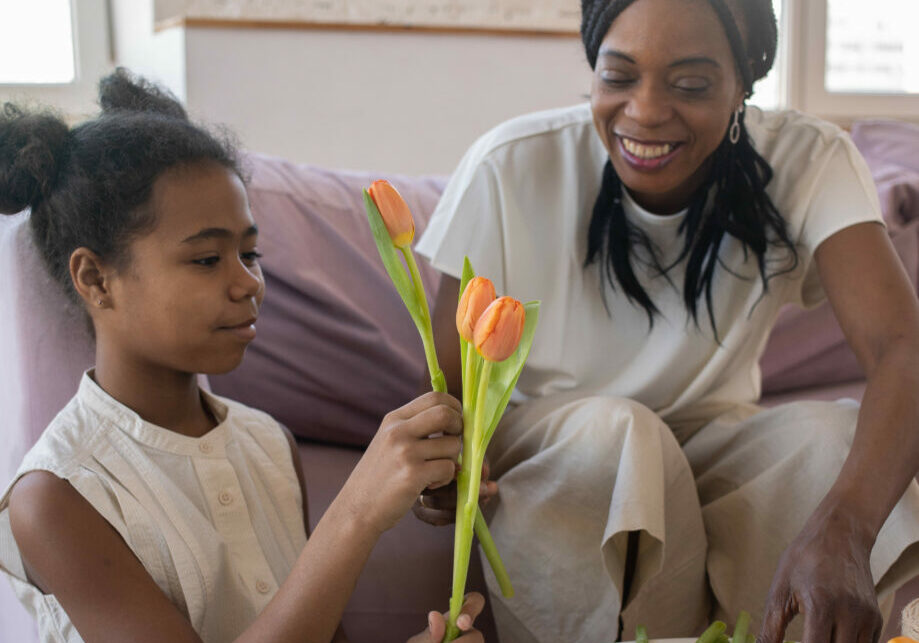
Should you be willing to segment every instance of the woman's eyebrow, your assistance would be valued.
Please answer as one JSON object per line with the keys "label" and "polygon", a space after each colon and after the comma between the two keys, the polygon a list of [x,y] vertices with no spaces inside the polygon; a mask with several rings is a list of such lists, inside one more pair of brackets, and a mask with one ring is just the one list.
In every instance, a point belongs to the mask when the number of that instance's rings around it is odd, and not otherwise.
{"label": "woman's eyebrow", "polygon": [[[702,64],[720,68],[721,66],[716,60],[710,57],[702,55],[694,55],[678,59],[668,64],[668,67],[672,68],[681,66]],[[599,57],[617,59],[625,61],[631,64],[637,64],[636,60],[631,56],[619,50],[606,48],[600,50]]]}
{"label": "woman's eyebrow", "polygon": [[604,48],[599,51],[599,56],[605,58],[615,58],[624,60],[632,64],[636,64],[636,60],[630,56],[623,52],[615,49]]}
{"label": "woman's eyebrow", "polygon": [[682,58],[670,63],[668,67],[672,68],[680,66],[702,64],[708,65],[720,68],[721,66],[715,59],[705,56],[693,56]]}
{"label": "woman's eyebrow", "polygon": [[[193,243],[198,241],[216,238],[230,238],[234,236],[233,232],[227,229],[223,228],[212,227],[203,229],[195,234],[184,239],[181,243]],[[247,238],[258,234],[258,229],[256,225],[252,225],[245,230],[242,234],[242,238]]]}

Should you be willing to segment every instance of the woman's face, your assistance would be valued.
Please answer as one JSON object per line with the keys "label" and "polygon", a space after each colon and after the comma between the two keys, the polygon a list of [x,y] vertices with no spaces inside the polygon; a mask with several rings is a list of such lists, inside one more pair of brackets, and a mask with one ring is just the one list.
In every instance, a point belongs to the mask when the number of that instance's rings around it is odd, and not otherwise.
{"label": "woman's face", "polygon": [[657,214],[673,213],[687,206],[692,194],[705,178],[708,167],[707,161],[726,134],[733,112],[742,103],[743,89],[727,36],[717,15],[707,0],[636,0],[617,17],[603,40],[599,50],[591,91],[591,106],[595,125],[618,175],[640,205]]}
{"label": "woman's face", "polygon": [[130,243],[130,265],[112,281],[112,313],[106,316],[105,340],[137,369],[216,373],[227,372],[239,364],[247,346],[255,335],[255,323],[264,293],[264,282],[258,260],[257,233],[243,184],[235,173],[217,164],[200,164],[164,174],[155,181],[151,202],[157,219],[153,230]]}

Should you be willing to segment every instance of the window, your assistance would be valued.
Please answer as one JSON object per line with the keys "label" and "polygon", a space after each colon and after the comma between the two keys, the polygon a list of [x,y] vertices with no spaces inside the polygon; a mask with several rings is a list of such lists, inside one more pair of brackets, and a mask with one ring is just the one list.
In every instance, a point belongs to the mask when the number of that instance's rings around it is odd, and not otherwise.
{"label": "window", "polygon": [[14,1],[0,1],[0,84],[60,84],[73,82],[75,78],[74,42],[70,0],[44,0]]}
{"label": "window", "polygon": [[919,93],[919,42],[915,35],[915,28],[919,21],[919,2],[904,2],[900,0],[828,0],[825,88],[830,92],[900,94]]}
{"label": "window", "polygon": [[788,100],[785,105],[847,124],[856,118],[883,117],[919,120],[919,44],[912,33],[919,18],[919,3],[914,0],[785,0],[786,38],[788,47],[786,88]]}

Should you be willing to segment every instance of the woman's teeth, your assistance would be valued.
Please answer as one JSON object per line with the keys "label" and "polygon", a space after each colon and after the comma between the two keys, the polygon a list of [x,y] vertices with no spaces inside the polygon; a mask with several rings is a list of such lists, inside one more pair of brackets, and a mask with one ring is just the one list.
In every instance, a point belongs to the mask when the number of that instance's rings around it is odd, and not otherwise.
{"label": "woman's teeth", "polygon": [[639,143],[623,137],[621,139],[626,150],[633,156],[643,159],[655,159],[667,155],[674,149],[674,145],[670,144],[654,145],[648,145]]}

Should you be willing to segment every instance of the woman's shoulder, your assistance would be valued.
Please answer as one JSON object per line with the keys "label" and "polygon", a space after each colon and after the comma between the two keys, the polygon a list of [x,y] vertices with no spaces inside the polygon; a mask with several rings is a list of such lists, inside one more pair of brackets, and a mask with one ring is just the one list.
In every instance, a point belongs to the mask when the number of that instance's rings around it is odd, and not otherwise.
{"label": "woman's shoulder", "polygon": [[593,124],[590,109],[587,103],[534,112],[514,117],[494,127],[479,138],[469,150],[469,154],[476,156],[480,159],[495,155],[522,144],[569,145],[573,142],[593,133]]}
{"label": "woman's shoulder", "polygon": [[835,147],[850,141],[848,134],[838,125],[815,116],[794,110],[762,110],[752,105],[748,110],[745,119],[745,124],[756,149],[770,163],[789,162],[798,157],[812,162],[822,154],[831,152]]}

